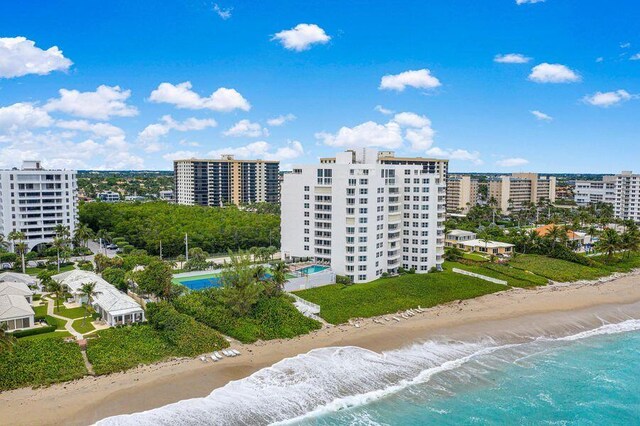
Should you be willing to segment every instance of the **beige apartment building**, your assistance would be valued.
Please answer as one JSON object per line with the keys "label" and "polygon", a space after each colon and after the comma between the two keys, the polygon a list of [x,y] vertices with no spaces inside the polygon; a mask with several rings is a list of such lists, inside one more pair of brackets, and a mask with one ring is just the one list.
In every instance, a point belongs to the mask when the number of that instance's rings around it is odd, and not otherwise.
{"label": "beige apartment building", "polygon": [[447,179],[447,211],[451,213],[468,213],[469,209],[477,204],[478,192],[479,184],[477,180],[468,175],[450,175]]}
{"label": "beige apartment building", "polygon": [[554,203],[556,199],[556,178],[551,176],[540,176],[536,173],[512,173],[514,174],[499,177],[489,182],[489,199],[494,198],[497,202],[497,207],[505,214],[520,210],[530,203],[536,204],[542,200],[547,200]]}

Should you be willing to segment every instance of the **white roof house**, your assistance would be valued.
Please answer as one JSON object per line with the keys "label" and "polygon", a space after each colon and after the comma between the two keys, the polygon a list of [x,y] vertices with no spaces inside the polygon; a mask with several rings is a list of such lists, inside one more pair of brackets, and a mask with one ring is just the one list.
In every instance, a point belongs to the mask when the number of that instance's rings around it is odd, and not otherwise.
{"label": "white roof house", "polygon": [[19,282],[0,282],[0,295],[18,295],[24,297],[28,303],[32,303],[33,292],[26,284]]}
{"label": "white roof house", "polygon": [[33,327],[35,313],[25,297],[21,295],[8,295],[0,295],[0,323],[6,323],[8,331]]}
{"label": "white roof house", "polygon": [[120,323],[140,322],[145,320],[144,311],[140,305],[132,298],[119,290],[105,280],[100,276],[90,271],[72,270],[51,277],[67,288],[69,292],[74,296],[74,300],[78,303],[86,303],[86,297],[81,295],[82,286],[87,283],[96,282],[95,291],[97,294],[93,298],[92,304],[94,308],[111,327]]}
{"label": "white roof house", "polygon": [[26,284],[27,286],[32,285],[36,285],[38,282],[37,278],[29,275],[15,272],[4,272],[0,274],[0,282],[17,282]]}
{"label": "white roof house", "polygon": [[489,254],[504,255],[510,255],[515,247],[514,244],[507,243],[496,241],[487,240],[481,239],[473,239],[475,240],[461,241],[460,240],[459,245],[464,249],[468,251],[476,251],[485,253]]}

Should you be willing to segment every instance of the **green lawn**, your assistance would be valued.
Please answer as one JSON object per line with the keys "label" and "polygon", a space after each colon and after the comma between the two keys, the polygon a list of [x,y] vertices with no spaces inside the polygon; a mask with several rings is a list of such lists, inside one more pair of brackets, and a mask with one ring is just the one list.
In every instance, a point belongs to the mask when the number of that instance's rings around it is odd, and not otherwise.
{"label": "green lawn", "polygon": [[329,322],[334,324],[345,323],[349,318],[362,317],[369,317],[392,313],[420,306],[425,308],[460,299],[467,299],[504,290],[509,287],[454,273],[450,271],[425,274],[408,274],[397,277],[379,279],[370,283],[358,284],[348,286],[336,284],[300,291],[295,294],[309,301],[321,305],[321,311],[320,316]]}
{"label": "green lawn", "polygon": [[86,319],[84,326],[83,324],[84,318],[76,319],[72,324],[72,328],[76,330],[78,333],[85,334],[95,330],[95,327],[91,324],[92,318],[93,317],[89,316]]}
{"label": "green lawn", "polygon": [[[25,269],[26,273],[33,276],[36,276],[41,272],[49,269],[45,268],[33,267],[29,268],[29,267]],[[65,265],[67,266],[62,266],[60,269],[60,273],[69,271],[75,269],[75,265]],[[52,272],[57,275],[57,268],[50,272]]]}
{"label": "green lawn", "polygon": [[462,254],[463,258],[479,262],[487,262],[489,259],[485,256],[475,253],[468,253],[466,252]]}
{"label": "green lawn", "polygon": [[539,255],[528,254],[526,255],[519,255],[509,262],[510,266],[519,269],[532,272],[537,275],[559,282],[568,282],[580,280],[592,280],[611,273],[612,272],[604,268],[586,266],[562,260]]}
{"label": "green lawn", "polygon": [[[502,265],[492,264],[487,263],[485,264],[469,265],[456,262],[445,262],[444,266],[448,271],[452,268],[458,268],[467,271],[502,280],[507,282],[509,286],[526,288],[546,284],[547,280],[545,278],[541,284],[539,281],[540,277],[534,275],[525,273],[524,271],[518,270],[519,274],[509,273],[508,268]],[[531,279],[528,279],[530,275]]]}
{"label": "green lawn", "polygon": [[34,307],[33,308],[36,317],[42,317],[46,316],[47,312],[47,307],[48,303],[45,301],[43,305]]}
{"label": "green lawn", "polygon": [[61,319],[59,319],[49,315],[46,315],[45,320],[46,318],[47,323],[51,325],[56,325],[56,330],[61,330],[65,329],[66,321]]}
{"label": "green lawn", "polygon": [[68,309],[61,305],[59,310],[54,309],[54,313],[61,316],[72,319],[82,318],[85,314],[85,309],[84,307],[80,307],[72,308]]}

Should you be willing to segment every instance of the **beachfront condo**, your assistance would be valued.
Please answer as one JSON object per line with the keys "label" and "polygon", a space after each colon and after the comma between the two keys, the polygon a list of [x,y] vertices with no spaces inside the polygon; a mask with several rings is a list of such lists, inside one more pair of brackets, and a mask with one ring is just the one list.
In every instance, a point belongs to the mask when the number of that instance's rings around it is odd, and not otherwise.
{"label": "beachfront condo", "polygon": [[319,164],[293,166],[293,172],[284,176],[282,184],[281,249],[284,257],[289,260],[312,259],[330,264],[335,273],[347,276],[355,283],[372,281],[387,273],[396,273],[399,268],[424,273],[440,268],[443,262],[444,244],[444,225],[446,205],[446,182],[448,161],[439,159],[396,157],[393,152],[365,148],[340,152],[333,158],[322,158]]}
{"label": "beachfront condo", "polygon": [[183,159],[174,161],[175,195],[175,202],[179,204],[211,206],[218,207],[227,204],[239,205],[248,203],[263,202],[279,202],[279,162],[262,160],[237,160],[231,155],[224,155],[219,159]]}
{"label": "beachfront condo", "polygon": [[467,214],[469,209],[477,204],[478,200],[479,181],[468,175],[449,175],[447,179],[446,196],[447,194],[447,212]]}
{"label": "beachfront condo", "polygon": [[574,199],[577,204],[583,206],[601,203],[611,204],[614,208],[615,218],[640,222],[640,174],[634,174],[630,171],[624,171],[616,175],[605,176],[600,180],[582,180],[576,181],[574,192]]}
{"label": "beachfront condo", "polygon": [[77,222],[77,189],[76,172],[67,170],[49,170],[43,168],[40,161],[24,161],[21,169],[0,170],[0,233],[7,237],[11,232],[16,231],[24,233],[29,249],[33,249],[39,245],[50,244],[54,239],[56,225],[62,225],[68,227],[72,236]]}

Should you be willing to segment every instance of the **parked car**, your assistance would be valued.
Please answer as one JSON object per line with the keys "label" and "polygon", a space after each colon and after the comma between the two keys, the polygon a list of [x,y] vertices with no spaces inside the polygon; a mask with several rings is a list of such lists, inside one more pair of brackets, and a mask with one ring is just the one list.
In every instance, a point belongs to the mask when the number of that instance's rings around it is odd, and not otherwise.
{"label": "parked car", "polygon": [[110,244],[105,247],[108,249],[113,250],[117,250],[118,248],[119,247],[115,244]]}

